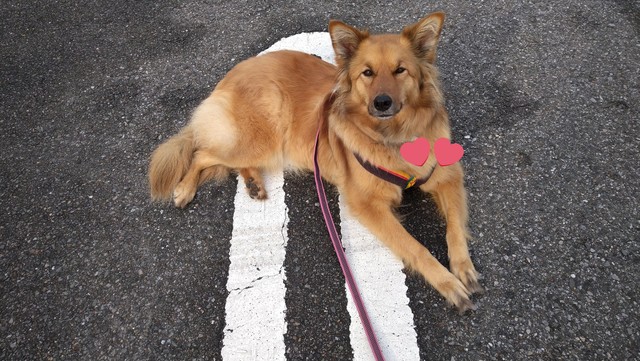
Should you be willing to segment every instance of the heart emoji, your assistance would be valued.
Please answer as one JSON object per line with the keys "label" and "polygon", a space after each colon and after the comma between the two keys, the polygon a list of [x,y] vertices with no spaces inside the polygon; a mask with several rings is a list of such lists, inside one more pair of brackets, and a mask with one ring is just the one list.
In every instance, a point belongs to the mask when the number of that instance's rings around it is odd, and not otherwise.
{"label": "heart emoji", "polygon": [[434,145],[434,150],[436,158],[438,162],[441,166],[447,166],[455,163],[459,161],[462,157],[464,153],[462,146],[456,143],[451,144],[449,139],[445,138],[439,138]]}
{"label": "heart emoji", "polygon": [[418,166],[422,166],[428,159],[430,146],[428,140],[424,138],[418,138],[412,142],[407,142],[403,144],[400,148],[400,153],[403,158],[408,162],[414,165]]}

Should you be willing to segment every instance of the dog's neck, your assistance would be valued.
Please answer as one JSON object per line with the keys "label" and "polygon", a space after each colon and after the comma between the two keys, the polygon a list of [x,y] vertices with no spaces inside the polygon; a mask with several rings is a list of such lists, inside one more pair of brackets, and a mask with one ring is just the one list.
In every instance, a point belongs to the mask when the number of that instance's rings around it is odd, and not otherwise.
{"label": "dog's neck", "polygon": [[[421,122],[417,117],[425,117],[430,119],[422,119],[418,134],[410,134],[403,130],[401,126],[395,126],[397,133],[386,137],[379,129],[373,128],[378,125],[371,119],[364,119],[360,122],[354,121],[353,117],[368,117],[368,115],[352,113],[351,115],[344,111],[345,107],[344,100],[338,92],[333,92],[325,98],[320,114],[326,127],[326,131],[334,134],[340,141],[341,145],[348,152],[356,155],[373,168],[387,170],[393,173],[406,175],[420,179],[427,177],[433,170],[435,163],[430,163],[424,167],[413,166],[401,157],[400,150],[401,145],[418,137],[424,137],[429,130],[434,112],[430,109],[425,112],[418,112],[409,115],[412,122]],[[394,127],[390,127],[384,132],[391,132]],[[360,162],[359,167],[364,162]]]}

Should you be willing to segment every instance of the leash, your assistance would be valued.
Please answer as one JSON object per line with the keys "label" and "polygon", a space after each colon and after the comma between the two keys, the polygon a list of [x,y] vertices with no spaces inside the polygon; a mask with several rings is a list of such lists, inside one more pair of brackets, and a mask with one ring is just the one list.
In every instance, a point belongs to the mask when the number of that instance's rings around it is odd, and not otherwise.
{"label": "leash", "polygon": [[323,184],[318,163],[318,149],[320,134],[323,124],[326,112],[335,98],[333,92],[325,101],[323,111],[320,117],[318,129],[316,135],[314,147],[314,178],[320,205],[326,226],[351,295],[357,310],[371,349],[376,361],[385,361],[383,356],[365,307],[344,252],[341,241],[331,214]]}

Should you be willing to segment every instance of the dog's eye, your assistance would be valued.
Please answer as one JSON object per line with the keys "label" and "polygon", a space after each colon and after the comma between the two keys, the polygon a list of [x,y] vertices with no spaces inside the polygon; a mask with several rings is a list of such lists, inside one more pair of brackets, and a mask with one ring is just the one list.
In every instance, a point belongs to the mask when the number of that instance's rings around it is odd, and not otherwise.
{"label": "dog's eye", "polygon": [[406,70],[406,69],[402,67],[398,67],[395,71],[395,74],[400,74],[405,72]]}
{"label": "dog's eye", "polygon": [[372,70],[371,69],[368,69],[364,70],[362,74],[366,77],[370,77],[374,75]]}

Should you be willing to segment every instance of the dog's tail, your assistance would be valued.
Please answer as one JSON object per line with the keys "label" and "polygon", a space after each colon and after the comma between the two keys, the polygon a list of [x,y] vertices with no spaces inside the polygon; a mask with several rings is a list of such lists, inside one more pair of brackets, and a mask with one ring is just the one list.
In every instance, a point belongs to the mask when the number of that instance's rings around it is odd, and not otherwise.
{"label": "dog's tail", "polygon": [[167,200],[171,199],[173,190],[186,173],[191,164],[195,148],[192,130],[188,126],[177,134],[170,138],[156,149],[152,154],[149,167],[148,174],[151,196],[153,200]]}

